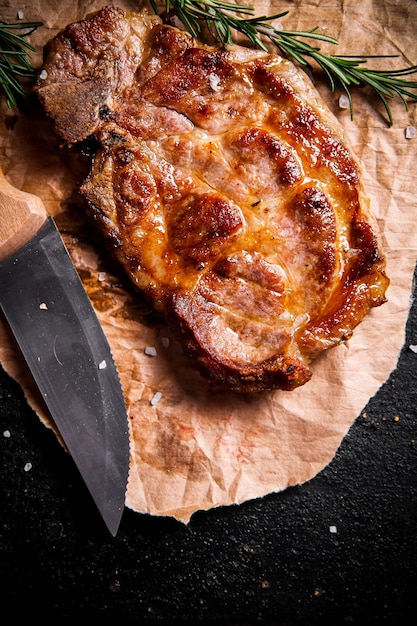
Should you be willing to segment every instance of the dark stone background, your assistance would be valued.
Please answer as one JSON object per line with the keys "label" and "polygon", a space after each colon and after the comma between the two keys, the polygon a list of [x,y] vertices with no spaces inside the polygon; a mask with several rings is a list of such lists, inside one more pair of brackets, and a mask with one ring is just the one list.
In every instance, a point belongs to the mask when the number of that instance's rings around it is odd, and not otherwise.
{"label": "dark stone background", "polygon": [[[81,618],[135,623],[150,620],[212,622],[243,625],[258,622],[287,626],[295,624],[417,624],[417,459],[416,372],[417,356],[408,346],[417,343],[417,305],[412,305],[405,341],[396,370],[358,417],[329,466],[308,483],[237,506],[196,513],[187,527],[171,518],[156,518],[125,511],[117,538],[109,537],[73,464],[52,433],[43,426],[27,404],[19,386],[0,369],[0,606],[9,624],[18,619],[55,619],[72,623]],[[24,472],[25,463],[32,463],[32,470]],[[337,534],[328,530],[334,524]],[[384,350],[384,336],[379,347]]]}

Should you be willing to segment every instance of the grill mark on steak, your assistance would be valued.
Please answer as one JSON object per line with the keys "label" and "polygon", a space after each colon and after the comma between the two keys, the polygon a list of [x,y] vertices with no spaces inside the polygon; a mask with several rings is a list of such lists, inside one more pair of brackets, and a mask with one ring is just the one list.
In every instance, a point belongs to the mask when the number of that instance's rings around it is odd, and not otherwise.
{"label": "grill mark on steak", "polygon": [[54,119],[57,131],[69,145],[93,135],[98,146],[89,174],[80,188],[96,221],[132,281],[166,317],[195,366],[210,380],[242,393],[277,388],[290,390],[307,382],[313,376],[309,364],[320,353],[348,338],[370,308],[384,303],[387,281],[383,256],[369,217],[358,165],[342,139],[337,124],[303,74],[290,63],[272,54],[233,46],[226,49],[201,45],[185,33],[163,25],[158,18],[106,7],[87,20],[70,26],[49,44],[45,58],[46,80],[38,80],[38,93],[47,114]]}

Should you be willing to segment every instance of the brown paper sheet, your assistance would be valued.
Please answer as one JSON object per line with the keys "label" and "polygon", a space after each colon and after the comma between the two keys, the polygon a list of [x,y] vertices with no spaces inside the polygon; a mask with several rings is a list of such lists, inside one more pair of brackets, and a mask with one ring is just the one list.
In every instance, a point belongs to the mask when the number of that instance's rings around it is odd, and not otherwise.
{"label": "brown paper sheet", "polygon": [[[86,229],[82,208],[74,192],[80,173],[79,162],[62,149],[39,110],[31,107],[25,115],[3,107],[0,137],[0,163],[8,179],[17,187],[41,196],[50,214],[57,216],[57,222],[110,341],[127,400],[131,435],[131,466],[126,505],[137,512],[171,516],[186,523],[196,510],[242,502],[310,480],[329,463],[354,420],[394,369],[403,343],[416,257],[416,228],[417,140],[405,139],[405,127],[416,124],[416,104],[411,104],[408,114],[400,102],[392,102],[395,126],[388,128],[379,101],[367,92],[354,92],[354,122],[350,121],[348,111],[338,110],[338,93],[332,95],[324,82],[316,85],[341,122],[356,153],[364,165],[365,184],[382,234],[391,282],[387,304],[371,312],[349,342],[334,349],[315,362],[313,381],[293,392],[273,392],[246,396],[214,391],[191,368],[165,327],[146,313],[140,297],[133,296]],[[283,21],[286,28],[302,29],[317,26],[340,40],[339,53],[403,54],[405,59],[386,59],[394,68],[417,62],[417,3],[413,0],[369,0],[279,1],[255,3],[259,14],[291,11]],[[52,0],[25,2],[0,2],[0,19],[16,22],[18,9],[23,12],[23,21],[42,20],[44,25],[31,39],[39,48],[34,60],[39,64],[42,45],[65,25],[106,4],[96,1],[58,4]],[[46,424],[50,424],[7,329],[0,324],[0,360],[6,371],[20,383],[31,405]],[[139,8],[139,2],[114,2],[130,10]],[[157,355],[153,357],[145,354],[146,346],[156,347]],[[162,393],[158,403],[150,404],[156,392]]]}

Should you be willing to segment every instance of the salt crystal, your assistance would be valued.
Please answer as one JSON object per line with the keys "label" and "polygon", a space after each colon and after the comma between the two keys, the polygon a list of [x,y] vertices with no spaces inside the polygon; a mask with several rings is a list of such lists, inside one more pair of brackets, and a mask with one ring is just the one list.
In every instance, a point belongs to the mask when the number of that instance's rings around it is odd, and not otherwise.
{"label": "salt crystal", "polygon": [[186,29],[184,25],[179,18],[175,15],[174,14],[171,18],[170,16],[170,24],[181,30],[185,31]]}
{"label": "salt crystal", "polygon": [[417,344],[411,344],[413,345],[409,345],[409,348],[412,352],[417,353]]}
{"label": "salt crystal", "polygon": [[32,463],[28,462],[27,462],[24,467],[24,471],[27,472],[31,470],[32,468]]}
{"label": "salt crystal", "polygon": [[334,525],[330,525],[329,528],[329,532],[333,534],[336,534],[337,532],[337,527]]}
{"label": "salt crystal", "polygon": [[339,99],[339,107],[342,109],[349,109],[350,107],[350,101],[348,96],[344,94],[342,94]]}
{"label": "salt crystal", "polygon": [[219,86],[220,82],[220,78],[218,75],[214,74],[210,74],[209,76],[209,80],[210,86],[213,90],[214,91],[218,91],[220,87]]}
{"label": "salt crystal", "polygon": [[107,364],[105,360],[104,360],[99,363],[98,368],[101,370],[106,368],[107,366]]}
{"label": "salt crystal", "polygon": [[9,430],[5,430],[4,432],[3,430],[3,436],[6,438],[10,438],[11,436],[11,434]]}
{"label": "salt crystal", "polygon": [[48,308],[46,304],[47,303],[42,303],[39,305],[39,309],[43,310],[47,310]]}
{"label": "salt crystal", "polygon": [[415,127],[410,125],[411,126],[407,126],[405,130],[405,138],[407,139],[411,139],[415,137],[416,133],[416,129]]}
{"label": "salt crystal", "polygon": [[18,10],[17,13],[17,19],[21,20],[23,19],[23,15],[24,15],[22,10]]}
{"label": "salt crystal", "polygon": [[47,78],[48,74],[46,70],[44,69],[40,72],[39,77],[41,80],[45,80]]}
{"label": "salt crystal", "polygon": [[162,397],[162,393],[160,392],[156,392],[153,396],[150,402],[151,405],[153,406],[157,404],[160,400]]}
{"label": "salt crystal", "polygon": [[156,351],[155,347],[151,346],[147,346],[144,351],[146,355],[151,356],[153,357],[157,355],[157,351]]}
{"label": "salt crystal", "polygon": [[160,339],[160,341],[162,345],[164,348],[168,348],[170,344],[170,340],[169,337],[163,336]]}

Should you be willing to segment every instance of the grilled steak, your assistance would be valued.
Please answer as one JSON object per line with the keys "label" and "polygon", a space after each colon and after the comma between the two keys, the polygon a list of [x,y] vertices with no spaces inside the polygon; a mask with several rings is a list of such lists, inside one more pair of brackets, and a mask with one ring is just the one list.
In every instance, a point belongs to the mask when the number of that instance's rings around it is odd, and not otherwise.
{"label": "grilled steak", "polygon": [[195,366],[211,380],[240,392],[278,388],[290,390],[307,382],[311,376],[310,362],[322,352],[348,338],[370,308],[384,303],[388,281],[384,272],[384,261],[368,212],[357,163],[344,142],[337,123],[302,72],[278,56],[236,46],[224,48],[202,45],[187,34],[145,14],[127,13],[109,6],[83,21],[70,25],[49,44],[37,92],[59,135],[71,146],[94,135],[98,146],[89,174],[80,188],[98,224],[133,283],[148,296],[156,309],[163,312]]}

